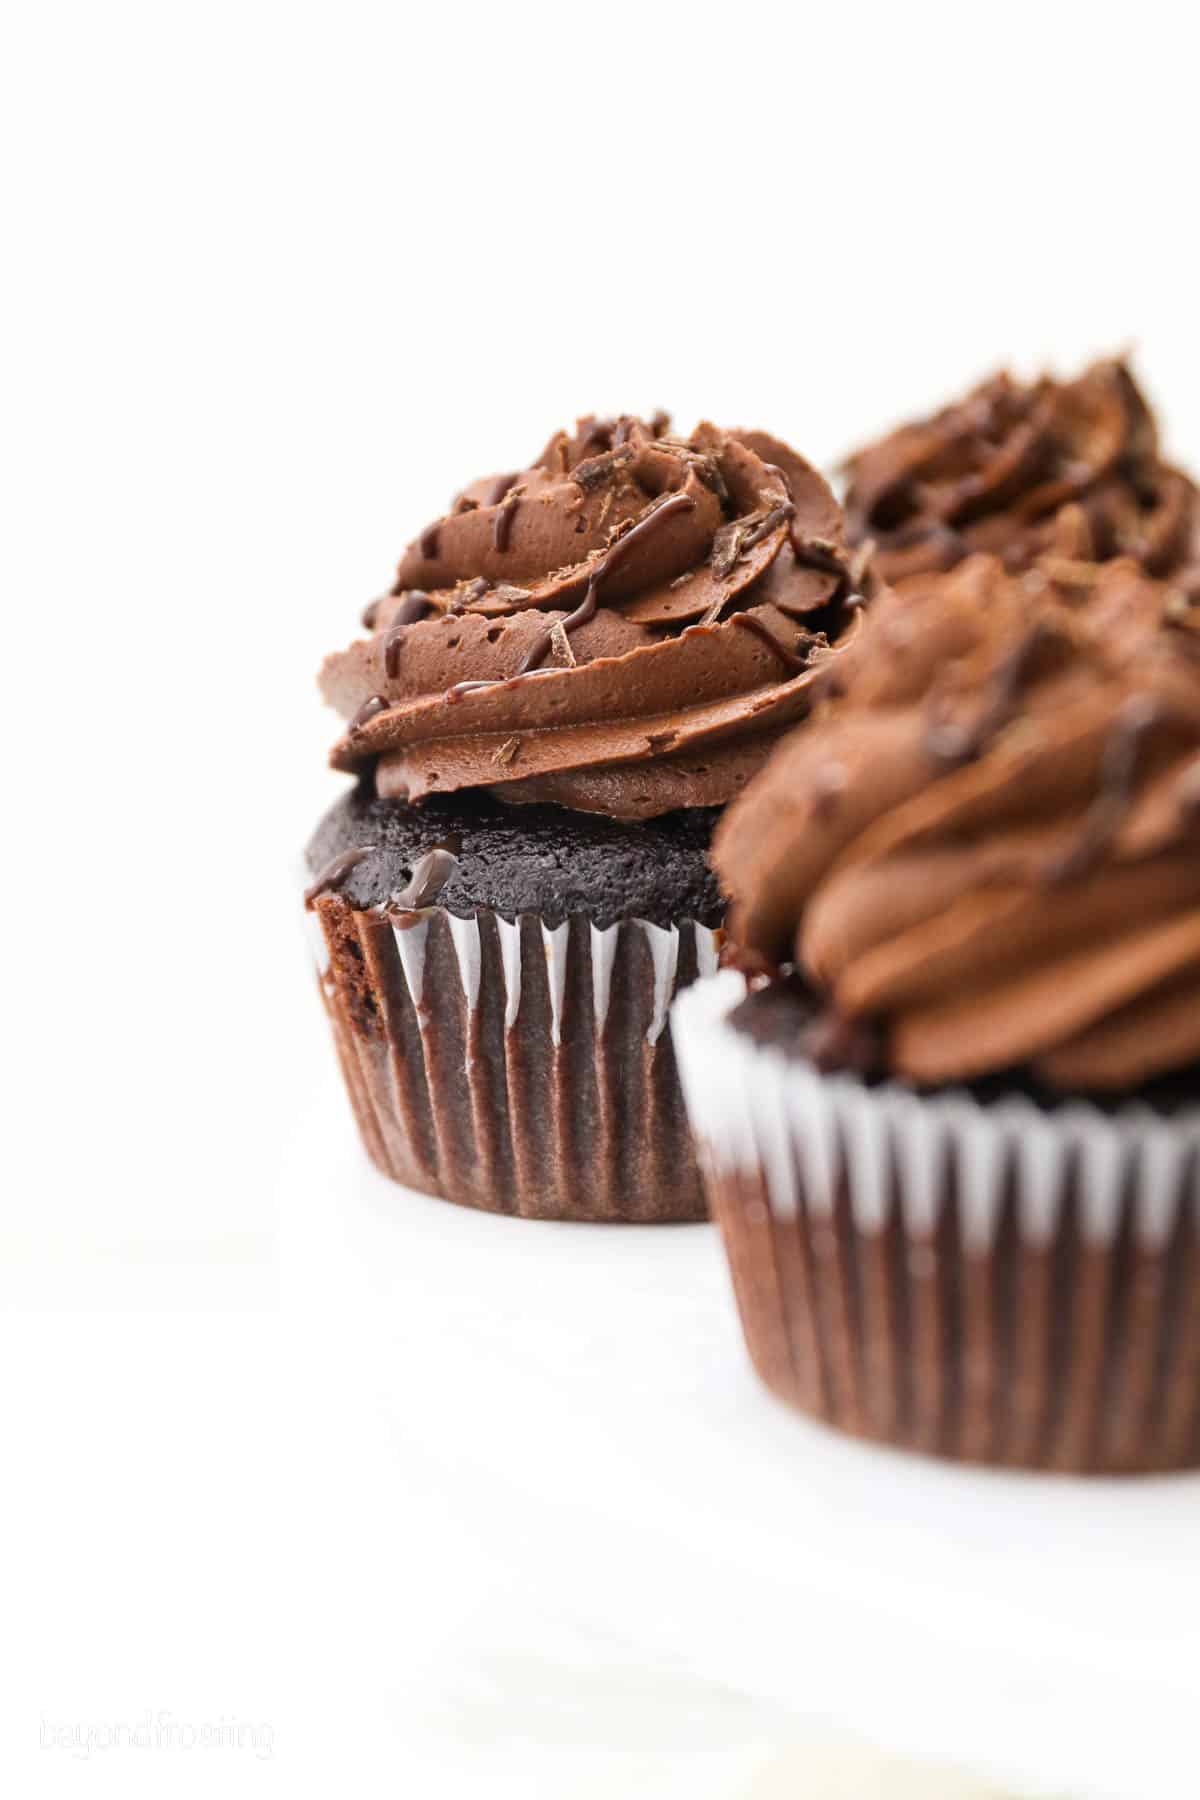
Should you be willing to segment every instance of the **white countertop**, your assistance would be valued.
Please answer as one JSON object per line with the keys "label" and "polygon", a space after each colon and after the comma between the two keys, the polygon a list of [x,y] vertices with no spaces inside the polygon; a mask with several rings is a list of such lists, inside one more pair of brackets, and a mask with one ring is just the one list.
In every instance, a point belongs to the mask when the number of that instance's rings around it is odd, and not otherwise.
{"label": "white countertop", "polygon": [[[341,1095],[329,1094],[310,1119],[281,1195],[285,1311],[316,1322],[310,1344],[328,1402],[343,1397],[359,1424],[351,1455],[371,1496],[369,1519],[395,1527],[358,1547],[384,1594],[403,1593],[404,1622],[387,1633],[402,1661],[417,1653],[400,1709],[409,1746],[441,1769],[503,1744],[516,1792],[580,1793],[590,1757],[651,1760],[660,1776],[635,1791],[673,1796],[672,1771],[689,1771],[681,1793],[736,1797],[772,1792],[772,1761],[800,1775],[812,1737],[847,1732],[898,1754],[936,1756],[1021,1793],[1167,1799],[1199,1792],[1192,1717],[1200,1692],[1200,1477],[1095,1483],[964,1470],[857,1445],[790,1416],[756,1384],[741,1343],[718,1241],[711,1228],[565,1227],[477,1215],[394,1188],[363,1161]],[[890,1793],[880,1774],[848,1791]],[[838,1792],[831,1774],[801,1792]]]}

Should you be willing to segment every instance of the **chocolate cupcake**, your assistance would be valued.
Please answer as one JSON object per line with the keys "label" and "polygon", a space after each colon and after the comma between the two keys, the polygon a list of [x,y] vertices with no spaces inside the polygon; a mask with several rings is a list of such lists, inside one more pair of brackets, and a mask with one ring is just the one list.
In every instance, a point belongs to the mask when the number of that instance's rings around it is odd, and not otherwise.
{"label": "chocolate cupcake", "polygon": [[978,557],[881,597],[838,666],[841,692],[785,743],[720,825],[713,858],[732,905],[728,929],[752,978],[730,969],[681,998],[675,1016],[684,1084],[755,1367],[784,1400],[854,1433],[957,1458],[1076,1471],[1167,1470],[1200,1462],[1200,609],[1126,560],[1096,571],[1085,603],[1038,572],[1013,579],[994,558]]}
{"label": "chocolate cupcake", "polygon": [[407,1184],[469,1205],[539,1217],[644,1220],[696,1219],[704,1212],[666,1021],[672,994],[713,966],[722,906],[706,860],[715,813],[760,769],[780,734],[806,712],[813,679],[856,613],[855,565],[843,542],[841,513],[824,481],[786,446],[759,433],[669,435],[662,419],[582,420],[573,435],[557,433],[529,469],[472,484],[404,553],[393,589],[367,610],[364,637],[325,662],[321,688],[348,722],[331,758],[359,784],[325,819],[308,850],[323,991],[364,1143],[379,1167]]}
{"label": "chocolate cupcake", "polygon": [[924,420],[905,425],[848,459],[847,522],[852,543],[873,545],[873,564],[880,578],[893,583],[910,574],[949,569],[973,552],[998,553],[1010,570],[1021,571],[1049,554],[1058,560],[1058,573],[1069,578],[1073,566],[1130,555],[1149,573],[1200,593],[1200,497],[1190,478],[1161,459],[1153,414],[1124,362],[1112,360],[1095,363],[1073,382],[1043,378],[1025,386],[1003,372],[984,382],[963,400]]}

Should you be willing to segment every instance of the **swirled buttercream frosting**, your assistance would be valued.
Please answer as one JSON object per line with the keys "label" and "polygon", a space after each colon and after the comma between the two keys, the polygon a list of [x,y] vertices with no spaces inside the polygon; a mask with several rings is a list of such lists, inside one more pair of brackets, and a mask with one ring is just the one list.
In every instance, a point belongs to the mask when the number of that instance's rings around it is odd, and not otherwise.
{"label": "swirled buttercream frosting", "polygon": [[1011,570],[1022,570],[1047,554],[1069,561],[1091,562],[1131,555],[1148,573],[1200,587],[1200,496],[1190,478],[1161,459],[1154,416],[1126,365],[1117,359],[1097,362],[1073,381],[1044,378],[1023,385],[1002,372],[983,383],[960,402],[902,427],[847,459],[846,521],[851,542],[873,544],[873,565],[882,579],[894,583],[909,574],[950,568],[974,552],[995,552]]}
{"label": "swirled buttercream frosting", "polygon": [[858,562],[845,545],[841,510],[822,477],[784,444],[758,431],[725,432],[704,424],[688,437],[671,435],[661,414],[651,421],[583,419],[572,434],[558,432],[528,469],[475,481],[405,550],[391,591],[367,609],[364,637],[325,661],[321,690],[348,722],[330,760],[341,770],[373,769],[378,795],[414,801],[466,789],[484,789],[507,802],[544,802],[631,819],[726,803],[761,766],[780,733],[806,712],[814,677],[849,637],[860,599]]}
{"label": "swirled buttercream frosting", "polygon": [[1039,568],[1014,578],[995,557],[974,556],[949,573],[925,575],[881,596],[836,667],[840,691],[785,743],[718,826],[713,860],[732,905],[729,932],[745,953],[798,968],[808,987],[827,998],[831,1016],[877,1028],[891,1072],[931,1085],[1023,1069],[1056,1091],[1120,1092],[1200,1060],[1200,610],[1184,589],[1149,579],[1132,559],[1115,560],[1061,585]]}

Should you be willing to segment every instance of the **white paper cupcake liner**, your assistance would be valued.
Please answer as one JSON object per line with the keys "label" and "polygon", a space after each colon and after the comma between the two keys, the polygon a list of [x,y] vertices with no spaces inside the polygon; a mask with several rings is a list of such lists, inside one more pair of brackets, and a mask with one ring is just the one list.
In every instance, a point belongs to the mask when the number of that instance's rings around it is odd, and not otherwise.
{"label": "white paper cupcake liner", "polygon": [[307,914],[314,937],[321,986],[364,1144],[380,1168],[404,1184],[476,1207],[540,1218],[664,1221],[705,1217],[705,1205],[680,1093],[668,1022],[671,1002],[684,985],[716,968],[716,933],[690,920],[668,929],[637,919],[599,929],[582,916],[552,925],[532,914],[510,921],[488,910],[461,918],[435,905],[393,920],[355,910],[339,895],[323,895]]}
{"label": "white paper cupcake liner", "polygon": [[746,992],[741,976],[727,971],[680,997],[672,1017],[680,1072],[713,1210],[723,1232],[751,1356],[768,1385],[793,1404],[854,1432],[950,1456],[1027,1466],[1096,1470],[1172,1468],[1200,1464],[1200,1106],[1168,1117],[1134,1104],[1109,1112],[1079,1102],[1045,1110],[1023,1095],[985,1104],[962,1090],[923,1097],[894,1082],[868,1086],[850,1074],[825,1075],[730,1026],[727,1015]]}

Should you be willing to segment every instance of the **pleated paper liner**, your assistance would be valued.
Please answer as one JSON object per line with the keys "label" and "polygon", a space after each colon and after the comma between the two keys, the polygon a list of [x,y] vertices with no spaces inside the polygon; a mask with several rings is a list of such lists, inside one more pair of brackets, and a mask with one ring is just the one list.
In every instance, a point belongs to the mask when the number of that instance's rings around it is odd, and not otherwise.
{"label": "pleated paper liner", "polygon": [[668,1016],[675,993],[716,966],[716,934],[692,921],[667,929],[636,919],[600,929],[581,916],[551,926],[535,915],[509,921],[487,910],[463,919],[435,906],[394,919],[355,910],[339,895],[324,895],[307,915],[318,956],[321,989],[366,1151],[384,1172],[408,1186],[469,1206],[543,1219],[664,1222],[703,1219],[706,1208],[677,1075]]}
{"label": "pleated paper liner", "polygon": [[1109,1113],[1080,1102],[1045,1111],[1023,1095],[985,1104],[960,1091],[923,1098],[896,1084],[868,1086],[850,1074],[822,1075],[812,1065],[755,1042],[727,1022],[746,989],[730,970],[684,994],[673,1012],[682,1078],[713,1212],[722,1232],[749,1352],[761,1378],[783,1401],[850,1433],[945,1457],[1016,1467],[1102,1473],[1163,1471],[1200,1466],[1200,1107],[1167,1117],[1137,1104]]}

